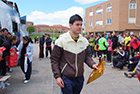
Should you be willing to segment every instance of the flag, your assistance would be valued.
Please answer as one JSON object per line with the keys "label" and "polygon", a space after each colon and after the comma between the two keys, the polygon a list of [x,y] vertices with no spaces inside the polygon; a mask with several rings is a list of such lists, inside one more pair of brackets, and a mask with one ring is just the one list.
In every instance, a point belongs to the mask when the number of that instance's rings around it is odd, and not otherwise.
{"label": "flag", "polygon": [[98,78],[104,73],[105,67],[104,56],[98,65],[98,69],[97,70],[93,70],[89,76],[87,83],[87,84],[97,79]]}

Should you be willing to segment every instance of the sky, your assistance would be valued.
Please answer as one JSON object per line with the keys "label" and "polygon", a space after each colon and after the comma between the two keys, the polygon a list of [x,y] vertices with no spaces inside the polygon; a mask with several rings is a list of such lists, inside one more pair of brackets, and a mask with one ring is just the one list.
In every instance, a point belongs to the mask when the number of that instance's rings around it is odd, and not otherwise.
{"label": "sky", "polygon": [[[28,21],[34,22],[34,25],[49,25],[51,26],[56,25],[60,25],[67,26],[68,28],[69,24],[68,26],[70,16],[75,15],[73,14],[78,14],[83,18],[85,13],[85,9],[87,8],[103,2],[107,1],[109,0],[14,0],[17,3],[21,17],[26,15],[27,22]],[[13,0],[9,0],[12,1],[14,1]]]}

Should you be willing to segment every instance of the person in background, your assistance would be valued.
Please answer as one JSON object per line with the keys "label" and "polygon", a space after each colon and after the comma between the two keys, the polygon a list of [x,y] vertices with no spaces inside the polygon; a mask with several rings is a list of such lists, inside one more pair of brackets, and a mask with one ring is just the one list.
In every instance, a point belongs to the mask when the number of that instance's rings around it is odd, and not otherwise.
{"label": "person in background", "polygon": [[[18,47],[19,54],[18,57],[18,62],[20,58],[20,63],[21,69],[25,75],[24,82],[25,84],[29,82],[30,80],[31,75],[32,71],[32,62],[33,48],[33,43],[32,45],[33,42],[30,37],[26,36],[24,36],[23,39],[23,41],[21,41]],[[25,60],[24,62],[26,55],[27,57],[27,63],[28,65],[27,72],[24,71],[24,66]]]}
{"label": "person in background", "polygon": [[118,46],[118,37],[117,37],[115,32],[113,32],[112,35],[112,49],[115,50]]}
{"label": "person in background", "polygon": [[132,33],[131,38],[130,45],[131,55],[133,58],[133,52],[132,54],[133,49],[134,39],[134,35]]}
{"label": "person in background", "polygon": [[16,34],[14,35],[18,36],[17,42],[16,45],[17,48],[20,42],[20,32],[16,32]]}
{"label": "person in background", "polygon": [[55,44],[55,41],[58,39],[54,36],[53,40],[53,44]]}
{"label": "person in background", "polygon": [[108,41],[107,42],[109,46],[108,45],[107,52],[107,62],[111,62],[111,56],[112,44],[111,37],[108,37]]}
{"label": "person in background", "polygon": [[128,68],[129,70],[127,71],[133,71],[137,64],[138,64],[140,57],[140,52],[137,52],[136,56],[133,57],[129,59],[129,63]]}
{"label": "person in background", "polygon": [[10,36],[7,40],[6,39],[0,47],[4,47],[7,49],[3,52],[2,59],[0,62],[0,71],[2,76],[5,76],[6,72],[6,59],[5,61],[6,56],[14,55],[13,54],[12,52],[10,55],[10,50],[13,44],[16,44],[17,40],[17,36],[13,35],[14,36]]}
{"label": "person in background", "polygon": [[107,43],[107,39],[106,41],[105,37],[103,33],[102,36],[98,41],[99,49],[99,63],[101,61],[102,55],[103,53],[106,61],[107,48],[109,45]]}
{"label": "person in background", "polygon": [[90,36],[89,40],[91,51],[91,56],[92,56],[94,52],[94,58],[96,56],[95,53],[94,47],[95,45],[95,38],[93,33],[91,33]]}
{"label": "person in background", "polygon": [[48,35],[46,33],[40,37],[39,46],[40,50],[39,54],[39,58],[40,60],[44,58],[44,47],[45,37]]}
{"label": "person in background", "polygon": [[125,51],[126,55],[127,54],[126,60],[128,63],[130,55],[130,50],[129,52],[130,48],[130,43],[131,39],[129,31],[128,33],[127,31],[126,36],[124,40],[125,44],[124,43]]}
{"label": "person in background", "polygon": [[118,46],[121,47],[122,47],[121,42],[122,38],[123,40],[122,32],[120,32],[118,36]]}
{"label": "person in background", "polygon": [[139,41],[137,36],[134,36],[134,40],[133,44],[132,48],[133,47],[132,53],[132,57],[134,57],[135,53],[135,52],[139,52],[140,48],[140,41]]}
{"label": "person in background", "polygon": [[7,28],[3,28],[2,30],[1,28],[0,35],[0,47],[2,44],[6,39],[5,37],[6,37],[8,33],[8,29]]}
{"label": "person in background", "polygon": [[46,40],[46,58],[48,58],[48,50],[50,53],[51,56],[52,49],[51,45],[52,41],[52,39],[48,33]]}
{"label": "person in background", "polygon": [[82,24],[83,20],[79,15],[75,14],[76,15],[71,16],[69,21],[70,31],[62,35],[61,36],[59,39],[57,39],[51,55],[51,64],[53,73],[57,83],[61,88],[61,90],[62,94],[80,94],[81,91],[83,86],[84,80],[83,71],[84,73],[84,62],[90,67],[96,69],[98,69],[97,64],[96,65],[91,56],[90,46],[88,40],[81,36],[83,35],[79,34],[82,32]]}
{"label": "person in background", "polygon": [[140,36],[139,34],[138,40],[140,41]]}
{"label": "person in background", "polygon": [[[126,62],[125,58],[126,60],[125,56],[125,52],[122,48],[121,46],[118,51],[116,50],[114,50],[113,54],[114,52],[113,63],[113,68],[118,68],[123,69],[124,65],[125,67]],[[116,57],[115,58],[115,56],[116,56]]]}

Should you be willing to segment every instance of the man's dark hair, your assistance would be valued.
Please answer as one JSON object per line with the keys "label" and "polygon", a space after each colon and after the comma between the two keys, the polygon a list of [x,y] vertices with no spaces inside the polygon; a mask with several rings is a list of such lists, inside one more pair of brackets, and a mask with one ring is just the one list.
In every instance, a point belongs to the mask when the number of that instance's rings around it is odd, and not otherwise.
{"label": "man's dark hair", "polygon": [[4,28],[0,30],[0,32],[2,32],[7,31],[8,33],[8,29],[6,28]]}
{"label": "man's dark hair", "polygon": [[74,14],[76,15],[71,16],[69,20],[69,24],[72,24],[76,21],[83,21],[83,20],[78,14]]}

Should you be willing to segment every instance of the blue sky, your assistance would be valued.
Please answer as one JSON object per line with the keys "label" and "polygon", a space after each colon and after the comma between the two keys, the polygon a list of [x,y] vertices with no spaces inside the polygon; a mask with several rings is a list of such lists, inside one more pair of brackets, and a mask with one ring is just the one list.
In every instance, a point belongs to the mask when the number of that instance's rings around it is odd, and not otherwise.
{"label": "blue sky", "polygon": [[[50,26],[55,25],[59,25],[68,26],[68,21],[70,16],[76,14],[78,14],[82,16],[83,18],[85,11],[85,9],[91,6],[107,1],[108,0],[13,0],[15,1],[18,5],[18,6],[21,16],[23,16],[27,15],[27,21],[31,21],[34,22],[35,25],[41,24],[50,25]],[[10,0],[10,1],[14,1],[12,0]]]}

